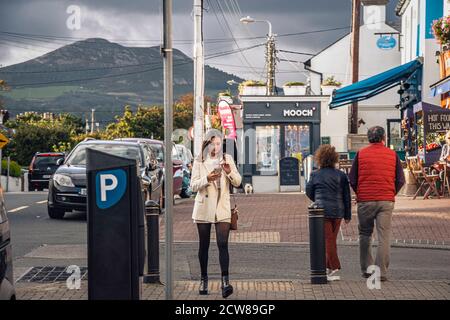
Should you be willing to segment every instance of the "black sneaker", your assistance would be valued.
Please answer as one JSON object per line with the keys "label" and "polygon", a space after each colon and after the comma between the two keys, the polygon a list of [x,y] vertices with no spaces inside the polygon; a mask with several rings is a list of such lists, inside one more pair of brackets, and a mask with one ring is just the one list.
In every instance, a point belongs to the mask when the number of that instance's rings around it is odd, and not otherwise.
{"label": "black sneaker", "polygon": [[372,274],[365,272],[363,274],[362,272],[362,277],[366,278],[366,279],[370,277]]}

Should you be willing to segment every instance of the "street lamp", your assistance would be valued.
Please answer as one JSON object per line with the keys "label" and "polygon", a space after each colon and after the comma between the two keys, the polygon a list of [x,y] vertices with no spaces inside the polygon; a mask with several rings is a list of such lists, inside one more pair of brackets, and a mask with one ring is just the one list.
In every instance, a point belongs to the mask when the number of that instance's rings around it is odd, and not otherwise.
{"label": "street lamp", "polygon": [[275,90],[275,75],[276,57],[275,42],[274,35],[272,32],[272,24],[267,20],[257,20],[249,16],[240,19],[240,23],[247,24],[257,22],[262,22],[267,23],[269,27],[269,31],[266,46],[267,71],[267,95],[273,95]]}
{"label": "street lamp", "polygon": [[269,26],[269,31],[268,36],[269,38],[273,36],[272,31],[272,24],[267,20],[257,20],[249,16],[248,16],[240,19],[240,22],[244,24],[247,24],[257,22],[264,22],[268,24]]}

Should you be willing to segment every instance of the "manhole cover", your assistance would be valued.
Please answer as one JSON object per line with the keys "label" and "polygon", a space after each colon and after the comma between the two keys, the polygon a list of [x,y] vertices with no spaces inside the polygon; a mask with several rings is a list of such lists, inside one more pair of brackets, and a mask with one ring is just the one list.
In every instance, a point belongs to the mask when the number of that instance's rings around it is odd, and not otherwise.
{"label": "manhole cover", "polygon": [[[62,266],[46,266],[44,267],[34,267],[21,277],[18,281],[21,282],[33,282],[42,283],[65,282],[74,272],[72,269],[69,273],[67,270],[68,267]],[[80,267],[80,272],[81,280],[87,280],[87,267]]]}

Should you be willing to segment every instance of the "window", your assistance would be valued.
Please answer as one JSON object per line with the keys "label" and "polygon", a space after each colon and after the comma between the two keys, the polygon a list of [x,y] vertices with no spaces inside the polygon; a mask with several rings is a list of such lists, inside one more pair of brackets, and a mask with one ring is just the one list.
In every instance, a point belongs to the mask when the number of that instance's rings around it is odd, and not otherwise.
{"label": "window", "polygon": [[310,146],[310,125],[285,125],[284,128],[285,133],[284,136],[284,157],[294,157],[299,159],[300,163],[311,153]]}
{"label": "window", "polygon": [[277,174],[277,169],[278,161],[280,157],[280,152],[279,148],[280,144],[280,125],[267,125],[265,126],[256,126],[256,170],[264,174]]}
{"label": "window", "polygon": [[403,150],[403,147],[401,133],[401,120],[393,120],[389,119],[388,122],[388,147],[396,151]]}

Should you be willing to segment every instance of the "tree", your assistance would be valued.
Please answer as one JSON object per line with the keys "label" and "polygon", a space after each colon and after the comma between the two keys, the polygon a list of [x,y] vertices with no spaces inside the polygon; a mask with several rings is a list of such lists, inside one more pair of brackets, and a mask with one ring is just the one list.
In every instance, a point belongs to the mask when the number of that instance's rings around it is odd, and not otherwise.
{"label": "tree", "polygon": [[65,149],[61,151],[67,151],[74,146],[70,144],[72,141],[72,137],[79,135],[82,131],[82,120],[70,114],[63,114],[56,116],[49,114],[41,114],[34,112],[27,112],[16,117],[14,121],[8,121],[7,125],[15,131],[11,137],[11,141],[7,146],[5,153],[9,155],[20,164],[25,165],[29,164],[33,156],[37,152],[45,152],[54,151],[60,149]]}

